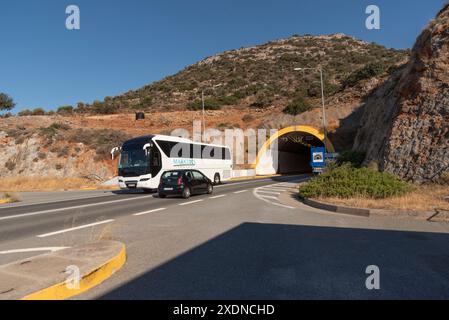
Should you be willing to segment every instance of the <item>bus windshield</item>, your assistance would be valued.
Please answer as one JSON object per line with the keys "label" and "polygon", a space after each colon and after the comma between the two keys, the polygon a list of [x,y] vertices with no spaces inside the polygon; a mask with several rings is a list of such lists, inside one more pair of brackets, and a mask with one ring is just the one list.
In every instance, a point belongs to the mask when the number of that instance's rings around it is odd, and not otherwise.
{"label": "bus windshield", "polygon": [[148,167],[148,157],[143,149],[143,145],[139,144],[129,144],[124,146],[120,157],[119,168],[121,169],[141,167]]}

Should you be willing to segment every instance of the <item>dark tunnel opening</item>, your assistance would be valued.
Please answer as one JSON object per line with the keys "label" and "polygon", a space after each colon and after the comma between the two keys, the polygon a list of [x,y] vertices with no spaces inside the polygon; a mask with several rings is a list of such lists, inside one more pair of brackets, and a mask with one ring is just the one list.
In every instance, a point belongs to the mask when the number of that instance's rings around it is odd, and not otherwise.
{"label": "dark tunnel opening", "polygon": [[311,147],[323,147],[324,143],[318,138],[306,132],[292,132],[281,136],[278,140],[278,148],[279,152],[278,157],[278,174],[287,174],[310,173],[312,172],[312,168],[310,164],[311,160]]}

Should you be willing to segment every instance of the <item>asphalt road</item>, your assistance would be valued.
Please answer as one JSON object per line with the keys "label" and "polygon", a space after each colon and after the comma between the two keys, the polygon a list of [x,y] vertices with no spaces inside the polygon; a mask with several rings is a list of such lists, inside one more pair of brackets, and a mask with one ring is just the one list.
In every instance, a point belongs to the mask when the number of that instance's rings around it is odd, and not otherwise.
{"label": "asphalt road", "polygon": [[[0,209],[0,265],[37,253],[28,249],[68,247],[101,238],[120,240],[127,245],[128,260],[124,268],[105,283],[77,298],[82,299],[348,299],[449,298],[449,224],[433,223],[383,218],[364,218],[332,214],[300,205],[294,207],[277,201],[277,195],[292,187],[303,177],[288,177],[230,184],[217,187],[213,195],[195,196],[188,200],[178,199],[159,199],[149,195],[123,194],[87,199],[4,209]],[[380,271],[380,290],[367,290],[365,283],[367,278],[366,267],[376,265]]]}

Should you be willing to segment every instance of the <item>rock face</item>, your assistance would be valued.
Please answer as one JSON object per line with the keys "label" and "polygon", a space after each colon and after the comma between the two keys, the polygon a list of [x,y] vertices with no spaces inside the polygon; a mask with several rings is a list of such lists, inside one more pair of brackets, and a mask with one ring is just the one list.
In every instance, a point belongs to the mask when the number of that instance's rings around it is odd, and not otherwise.
{"label": "rock face", "polygon": [[392,75],[388,81],[375,91],[371,97],[367,100],[359,131],[355,140],[354,149],[367,151],[366,163],[377,162],[380,169],[391,172],[407,180],[422,183],[428,181],[435,181],[449,172],[449,5],[446,5],[418,38],[413,50],[409,63],[401,70]]}

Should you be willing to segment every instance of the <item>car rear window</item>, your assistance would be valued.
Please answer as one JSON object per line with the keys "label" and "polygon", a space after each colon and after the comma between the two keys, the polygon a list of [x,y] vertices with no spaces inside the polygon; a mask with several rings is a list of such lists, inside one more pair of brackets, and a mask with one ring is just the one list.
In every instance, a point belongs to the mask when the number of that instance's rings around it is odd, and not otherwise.
{"label": "car rear window", "polygon": [[162,179],[167,180],[173,178],[180,178],[178,177],[182,176],[182,172],[176,171],[170,171],[172,172],[167,172],[163,174]]}

